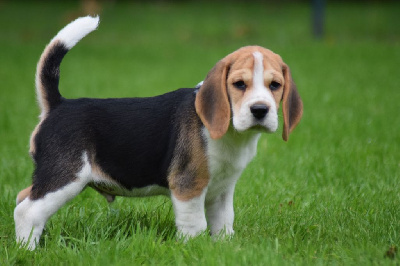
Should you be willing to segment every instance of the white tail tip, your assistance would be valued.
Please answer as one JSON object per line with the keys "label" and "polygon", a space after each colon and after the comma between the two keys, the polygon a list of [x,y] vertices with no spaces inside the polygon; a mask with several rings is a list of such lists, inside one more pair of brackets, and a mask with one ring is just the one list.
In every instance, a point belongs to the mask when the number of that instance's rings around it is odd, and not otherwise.
{"label": "white tail tip", "polygon": [[98,27],[99,21],[99,16],[95,17],[87,16],[85,17],[81,17],[73,21],[66,26],[61,30],[58,33],[52,40],[52,42],[57,40],[61,42],[65,45],[67,49],[70,49],[78,43],[81,39],[94,30]]}

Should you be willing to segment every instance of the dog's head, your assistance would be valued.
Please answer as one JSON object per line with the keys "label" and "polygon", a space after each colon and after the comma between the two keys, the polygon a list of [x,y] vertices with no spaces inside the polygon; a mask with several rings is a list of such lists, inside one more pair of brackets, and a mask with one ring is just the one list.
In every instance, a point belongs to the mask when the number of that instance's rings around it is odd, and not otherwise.
{"label": "dog's head", "polygon": [[197,94],[195,103],[196,111],[203,123],[210,133],[211,138],[216,139],[220,138],[227,132],[232,117],[232,126],[236,131],[241,132],[251,129],[269,132],[275,132],[278,127],[278,110],[280,102],[282,101],[284,124],[282,137],[286,142],[290,133],[300,121],[303,111],[303,104],[292,79],[289,67],[283,62],[280,56],[267,49],[256,46],[248,46],[240,49],[230,54],[218,62],[208,74]]}

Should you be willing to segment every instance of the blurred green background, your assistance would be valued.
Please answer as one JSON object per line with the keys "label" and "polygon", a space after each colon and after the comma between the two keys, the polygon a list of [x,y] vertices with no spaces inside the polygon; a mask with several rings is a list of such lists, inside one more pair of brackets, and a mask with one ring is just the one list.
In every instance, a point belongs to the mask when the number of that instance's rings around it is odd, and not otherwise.
{"label": "blurred green background", "polygon": [[[148,264],[174,262],[208,264],[228,263],[265,265],[266,261],[273,263],[314,263],[365,264],[400,263],[395,251],[400,243],[400,92],[400,3],[396,1],[325,1],[323,37],[315,38],[312,29],[312,2],[306,1],[88,1],[0,1],[0,240],[4,248],[0,250],[0,264],[52,262],[60,258],[74,264],[86,254],[90,263],[129,261]],[[90,232],[114,226],[107,219],[121,219],[103,203],[96,205],[86,198],[102,202],[101,198],[91,191],[86,191],[76,201],[87,205],[69,205],[52,219],[43,240],[46,244],[35,255],[22,253],[15,247],[12,215],[16,193],[29,185],[33,166],[28,154],[29,135],[37,123],[39,111],[36,102],[34,83],[36,63],[45,46],[62,27],[74,19],[87,14],[100,14],[100,28],[88,36],[69,52],[62,63],[60,89],[63,97],[139,97],[156,95],[183,87],[192,87],[202,80],[218,60],[242,46],[255,44],[266,47],[279,54],[290,67],[304,104],[304,117],[286,144],[281,140],[280,133],[261,137],[257,156],[239,180],[235,196],[236,234],[231,243],[217,243],[202,239],[188,246],[176,246],[173,236],[173,218],[169,201],[157,198],[149,200],[118,199],[113,208],[132,216],[132,225],[148,223],[162,232],[154,234],[139,230],[131,233],[144,236],[132,244],[141,247],[140,239],[146,243],[145,248],[134,249],[134,258],[125,255],[123,247],[116,246],[114,252],[104,249],[103,235],[89,240],[79,225],[82,219],[93,227]],[[109,213],[92,222],[92,215],[82,215],[78,206],[89,206],[88,213]],[[104,240],[113,243],[127,241],[112,235]],[[164,223],[160,226],[152,217],[162,217]],[[165,250],[164,256],[156,255],[158,250]],[[145,215],[155,209],[157,215]],[[155,236],[160,242],[152,243]]]}

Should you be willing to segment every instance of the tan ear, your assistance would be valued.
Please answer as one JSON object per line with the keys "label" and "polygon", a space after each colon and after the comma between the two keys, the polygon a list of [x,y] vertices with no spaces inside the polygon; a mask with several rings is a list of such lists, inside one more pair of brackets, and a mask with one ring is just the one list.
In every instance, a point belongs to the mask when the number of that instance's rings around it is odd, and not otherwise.
{"label": "tan ear", "polygon": [[212,139],[220,139],[227,131],[229,126],[231,113],[227,90],[226,80],[229,67],[226,59],[222,59],[211,69],[199,90],[196,96],[195,105],[196,111],[204,125],[208,130]]}
{"label": "tan ear", "polygon": [[293,82],[289,67],[285,63],[283,67],[283,71],[285,82],[283,92],[282,107],[284,122],[282,137],[287,142],[289,135],[296,126],[299,123],[303,113],[303,104],[296,87],[295,83]]}

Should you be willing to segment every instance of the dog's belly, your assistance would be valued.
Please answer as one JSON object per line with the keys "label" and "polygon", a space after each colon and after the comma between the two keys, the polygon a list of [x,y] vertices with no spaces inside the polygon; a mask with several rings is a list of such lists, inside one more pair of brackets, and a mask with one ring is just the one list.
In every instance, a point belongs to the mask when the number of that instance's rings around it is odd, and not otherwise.
{"label": "dog's belly", "polygon": [[156,185],[151,185],[139,188],[127,189],[117,184],[113,183],[95,182],[90,184],[91,187],[103,193],[114,196],[135,197],[142,197],[162,195],[169,196],[170,192],[168,188],[163,187]]}

